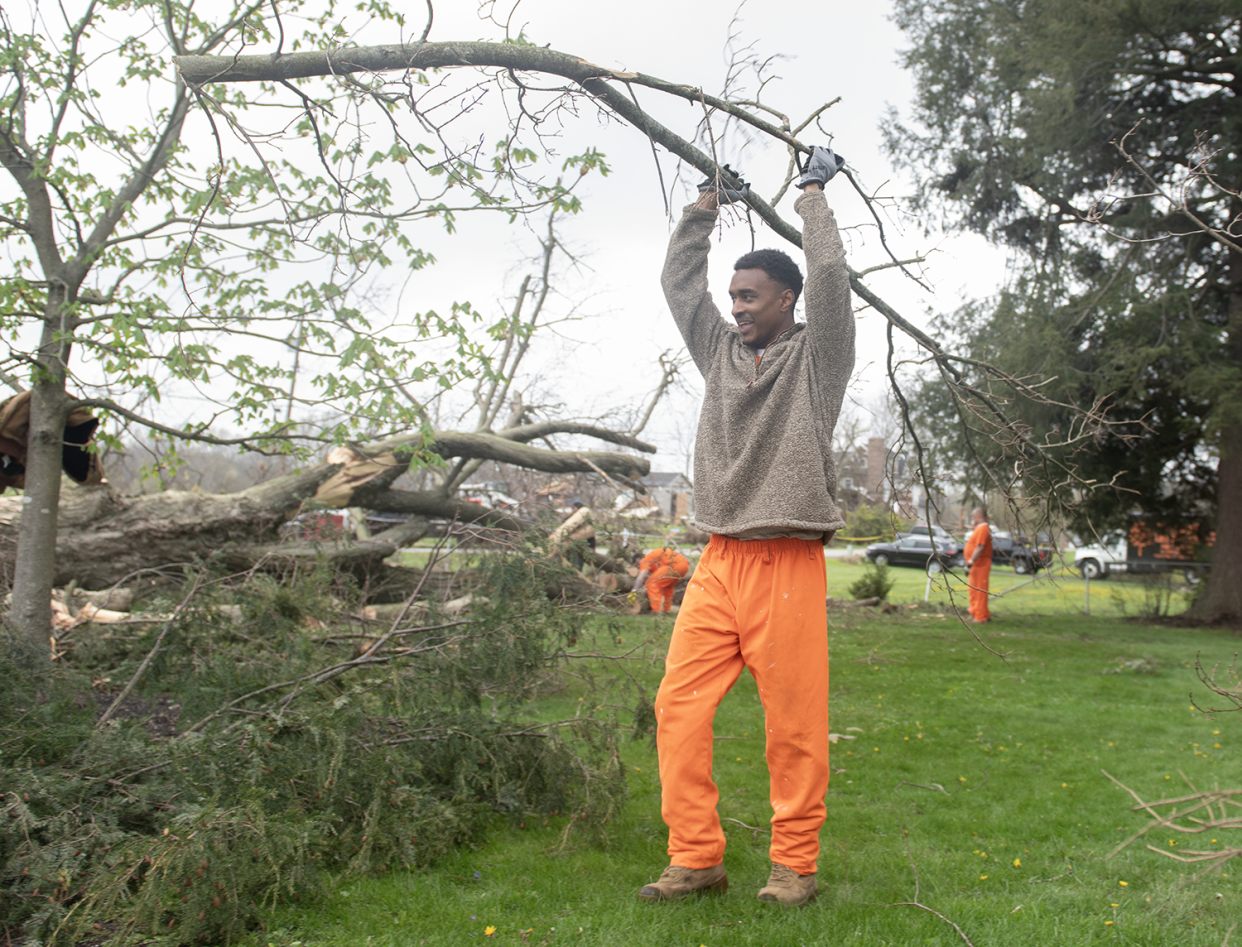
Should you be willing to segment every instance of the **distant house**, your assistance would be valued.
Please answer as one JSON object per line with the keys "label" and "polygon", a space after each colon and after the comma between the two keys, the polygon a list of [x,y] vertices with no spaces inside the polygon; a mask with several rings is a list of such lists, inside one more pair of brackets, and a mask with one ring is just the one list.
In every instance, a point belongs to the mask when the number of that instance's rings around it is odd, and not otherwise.
{"label": "distant house", "polygon": [[666,518],[674,522],[683,522],[693,517],[694,507],[694,496],[693,485],[687,477],[681,473],[653,472],[640,480],[647,489],[651,504],[659,509],[661,518]]}
{"label": "distant house", "polygon": [[913,482],[913,472],[903,452],[890,452],[882,437],[870,437],[865,446],[859,445],[836,454],[838,491],[837,498],[838,506],[851,511],[862,505],[875,506],[879,505],[894,510],[907,517],[916,516],[915,493],[918,485]]}
{"label": "distant house", "polygon": [[868,479],[868,451],[863,447],[857,446],[845,451],[839,451],[836,456],[837,488],[836,502],[842,510],[855,510],[861,505],[873,502],[867,491]]}

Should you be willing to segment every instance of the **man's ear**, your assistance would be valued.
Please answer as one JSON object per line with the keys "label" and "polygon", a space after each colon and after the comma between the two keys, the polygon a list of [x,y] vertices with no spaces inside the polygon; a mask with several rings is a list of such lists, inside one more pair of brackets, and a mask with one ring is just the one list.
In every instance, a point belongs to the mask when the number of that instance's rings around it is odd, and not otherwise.
{"label": "man's ear", "polygon": [[782,308],[782,312],[787,312],[792,314],[796,299],[792,289],[787,288],[780,293]]}

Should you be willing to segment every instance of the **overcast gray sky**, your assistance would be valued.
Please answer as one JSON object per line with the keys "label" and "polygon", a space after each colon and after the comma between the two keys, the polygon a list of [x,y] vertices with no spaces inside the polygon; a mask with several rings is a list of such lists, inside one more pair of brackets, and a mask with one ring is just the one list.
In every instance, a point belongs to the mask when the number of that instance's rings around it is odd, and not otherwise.
{"label": "overcast gray sky", "polygon": [[[512,29],[522,28],[529,39],[608,67],[636,71],[718,92],[725,81],[730,32],[736,47],[751,44],[759,58],[775,57],[762,101],[787,113],[795,124],[824,102],[841,97],[819,123],[867,192],[898,199],[910,189],[881,150],[881,126],[890,105],[905,111],[913,84],[897,62],[903,36],[888,19],[889,4],[770,0],[738,6],[730,0],[701,0],[693,5],[654,0],[589,5],[553,0],[525,0],[511,17]],[[604,125],[586,114],[564,128],[564,155],[590,144],[605,152],[614,171],[607,179],[590,175],[578,192],[586,211],[564,223],[562,233],[588,269],[556,286],[595,317],[562,327],[560,341],[545,340],[537,359],[544,388],[587,412],[638,400],[658,381],[657,355],[681,344],[660,293],[658,279],[670,226],[652,152],[645,138],[619,121]],[[930,254],[923,273],[934,291],[930,296],[895,270],[870,276],[867,283],[915,323],[925,325],[927,308],[950,312],[965,297],[989,294],[1003,279],[1003,258],[976,240],[925,234],[921,221],[906,219],[895,205],[885,221],[890,245],[902,257]],[[413,310],[429,308],[427,300],[448,291],[494,313],[527,270],[516,261],[538,249],[532,236],[478,217],[463,223],[461,235],[437,244],[438,266],[407,284],[402,299]],[[829,197],[844,231],[851,264],[859,271],[887,260],[863,201],[843,179],[829,183]],[[868,309],[860,313],[856,397],[867,403],[883,388],[884,319]],[[663,448],[655,469],[682,469],[693,392],[660,413],[647,434]],[[725,155],[769,199],[780,183],[788,158],[780,149],[738,149],[738,140],[725,140]],[[497,28],[479,20],[470,2],[438,7],[430,40],[499,38]],[[712,289],[723,302],[733,259],[751,248],[750,230],[740,221],[728,225],[712,257]],[[702,112],[684,102],[661,103],[659,94],[639,89],[639,101],[687,138]],[[693,179],[671,188],[674,216],[689,201]],[[757,246],[788,246],[761,226]],[[663,156],[664,185],[672,186],[674,162]],[[827,143],[826,134],[807,131],[801,140]],[[793,190],[779,206],[791,218]]]}

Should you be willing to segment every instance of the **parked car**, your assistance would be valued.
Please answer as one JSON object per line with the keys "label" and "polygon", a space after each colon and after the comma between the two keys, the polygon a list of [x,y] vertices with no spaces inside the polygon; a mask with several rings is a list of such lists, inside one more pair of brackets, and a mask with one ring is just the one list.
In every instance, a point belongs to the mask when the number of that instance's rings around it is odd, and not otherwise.
{"label": "parked car", "polygon": [[[1008,532],[992,529],[992,565],[1012,566],[1016,573],[1021,575],[1032,574],[1047,566],[1051,560],[1052,553],[1048,549],[1036,548],[1019,539],[1014,539]],[[965,566],[964,546],[959,546],[960,551],[953,559],[951,563],[955,568],[961,568]]]}
{"label": "parked car", "polygon": [[939,525],[917,525],[911,527],[908,531],[897,533],[897,539],[908,537],[935,538],[938,546],[942,543],[946,544],[955,542],[954,538],[949,532]]}
{"label": "parked car", "polygon": [[961,545],[952,540],[942,541],[938,538],[933,545],[933,540],[925,536],[905,536],[891,543],[875,543],[868,546],[865,553],[868,559],[879,565],[910,566],[923,568],[930,574],[938,574],[950,566],[961,554]]}

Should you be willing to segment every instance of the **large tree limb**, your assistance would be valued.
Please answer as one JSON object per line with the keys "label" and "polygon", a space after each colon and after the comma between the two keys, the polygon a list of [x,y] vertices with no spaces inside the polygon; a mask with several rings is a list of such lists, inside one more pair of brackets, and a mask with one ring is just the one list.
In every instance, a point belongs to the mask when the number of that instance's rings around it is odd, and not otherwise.
{"label": "large tree limb", "polygon": [[[641,74],[609,69],[568,54],[543,47],[479,42],[450,42],[364,47],[300,53],[284,56],[174,56],[175,66],[186,83],[273,81],[366,72],[451,67],[493,67],[545,73],[571,80],[651,139],[709,177],[721,173],[715,161],[689,141],[654,119],[608,79],[636,84],[720,109],[794,148],[809,151],[785,129],[765,121],[733,103],[704,94],[700,89]],[[850,270],[852,290],[930,353],[941,358],[941,347],[863,284],[857,273]],[[777,234],[801,248],[801,233],[752,190],[747,202]]]}
{"label": "large tree limb", "polygon": [[[344,539],[330,543],[282,542],[278,529],[346,465],[325,462],[310,469],[270,480],[238,493],[217,495],[174,490],[134,497],[120,496],[110,485],[66,490],[62,495],[56,551],[56,585],[74,580],[84,589],[106,588],[136,571],[221,556],[233,567],[248,567],[264,560],[276,563],[327,557],[347,568],[378,568],[379,561],[426,533],[428,519],[446,519],[519,531],[531,525],[509,514],[432,491],[392,490],[391,485],[407,468],[407,458],[419,449],[445,458],[460,457],[502,461],[554,473],[606,471],[614,475],[642,477],[651,469],[647,459],[613,452],[559,452],[522,444],[494,435],[438,431],[425,441],[423,432],[414,432],[356,449],[363,458],[388,456],[392,466],[335,497],[343,505],[410,514],[413,520],[364,542]],[[23,503],[20,497],[0,498],[0,573],[12,572]]]}
{"label": "large tree limb", "polygon": [[497,436],[517,442],[524,443],[557,434],[576,434],[589,436],[651,454],[657,453],[657,447],[633,435],[586,423],[558,421],[548,421],[506,428],[496,432]]}
{"label": "large tree limb", "polygon": [[[552,473],[592,472],[592,463],[611,474],[635,477],[645,477],[650,471],[650,462],[643,458],[621,453],[594,451],[553,451],[522,444],[501,435],[463,432],[436,431],[431,433],[426,450],[441,457],[492,460]],[[411,453],[422,448],[422,433],[402,434],[370,445],[364,450],[367,454],[388,451]]]}

